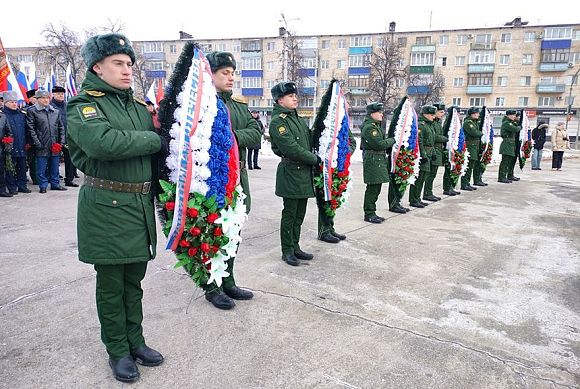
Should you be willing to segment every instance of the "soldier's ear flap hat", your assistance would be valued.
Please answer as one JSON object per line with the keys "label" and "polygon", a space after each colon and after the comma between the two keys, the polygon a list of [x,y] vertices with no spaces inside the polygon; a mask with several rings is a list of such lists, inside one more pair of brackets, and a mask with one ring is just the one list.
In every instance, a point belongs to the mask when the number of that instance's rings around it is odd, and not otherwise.
{"label": "soldier's ear flap hat", "polygon": [[426,105],[422,107],[421,112],[423,114],[435,114],[437,110],[437,109],[435,106],[431,105]]}
{"label": "soldier's ear flap hat", "polygon": [[206,57],[210,65],[212,72],[215,72],[220,69],[228,67],[232,67],[235,71],[236,67],[236,62],[233,55],[228,52],[224,52],[214,51],[207,54]]}
{"label": "soldier's ear flap hat", "polygon": [[517,111],[515,110],[506,110],[506,115],[517,115]]}
{"label": "soldier's ear flap hat", "polygon": [[277,84],[271,89],[272,98],[275,102],[281,98],[286,95],[291,94],[297,94],[298,92],[297,88],[296,83],[292,82],[281,82]]}
{"label": "soldier's ear flap hat", "polygon": [[36,99],[37,98],[50,97],[50,92],[43,90],[37,90],[35,94]]}
{"label": "soldier's ear flap hat", "polygon": [[84,44],[81,49],[81,54],[86,65],[89,70],[92,70],[93,66],[105,58],[112,55],[119,54],[124,54],[128,55],[134,64],[136,56],[130,41],[124,35],[116,33],[110,33],[108,34],[91,36]]}
{"label": "soldier's ear flap hat", "polygon": [[470,107],[467,112],[468,115],[475,114],[473,113],[478,113],[480,112],[479,108],[475,107]]}
{"label": "soldier's ear flap hat", "polygon": [[11,101],[18,101],[18,97],[16,92],[14,91],[6,91],[1,94],[0,96],[4,98],[2,99],[6,102]]}
{"label": "soldier's ear flap hat", "polygon": [[447,108],[446,107],[444,103],[437,103],[432,105],[439,111],[443,111]]}
{"label": "soldier's ear flap hat", "polygon": [[384,105],[380,102],[375,102],[368,104],[366,107],[366,113],[370,115],[371,114],[377,112],[383,112],[384,108]]}

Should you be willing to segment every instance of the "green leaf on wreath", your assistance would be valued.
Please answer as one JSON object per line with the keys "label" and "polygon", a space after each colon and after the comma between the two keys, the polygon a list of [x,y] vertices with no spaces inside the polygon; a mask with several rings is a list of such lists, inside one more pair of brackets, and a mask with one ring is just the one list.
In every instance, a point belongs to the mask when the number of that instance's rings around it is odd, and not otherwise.
{"label": "green leaf on wreath", "polygon": [[159,182],[164,192],[168,194],[170,196],[174,196],[175,194],[175,190],[176,186],[173,184],[167,181],[163,180],[159,180]]}

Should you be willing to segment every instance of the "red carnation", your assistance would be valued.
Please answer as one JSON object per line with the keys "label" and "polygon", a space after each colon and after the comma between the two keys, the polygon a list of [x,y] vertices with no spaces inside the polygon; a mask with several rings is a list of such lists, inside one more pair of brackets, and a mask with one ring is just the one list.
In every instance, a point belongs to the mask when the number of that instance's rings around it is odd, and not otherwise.
{"label": "red carnation", "polygon": [[7,144],[12,144],[14,140],[14,138],[7,136],[6,136],[2,138],[2,143]]}
{"label": "red carnation", "polygon": [[213,235],[217,237],[217,236],[221,236],[222,234],[222,229],[220,227],[216,227],[213,232]]}
{"label": "red carnation", "polygon": [[204,253],[208,253],[210,250],[210,246],[207,242],[203,242],[200,247],[201,249]]}
{"label": "red carnation", "polygon": [[195,256],[197,254],[198,250],[198,248],[194,247],[192,247],[188,249],[188,255],[191,257]]}
{"label": "red carnation", "polygon": [[189,231],[192,236],[197,236],[201,234],[201,229],[199,227],[195,226],[189,230]]}
{"label": "red carnation", "polygon": [[166,210],[171,211],[173,211],[175,208],[175,202],[167,202],[165,205]]}
{"label": "red carnation", "polygon": [[190,243],[186,240],[184,239],[180,241],[179,244],[180,247],[189,247],[190,245]]}
{"label": "red carnation", "polygon": [[219,250],[219,246],[215,245],[213,245],[211,246],[211,250],[213,253],[217,253]]}
{"label": "red carnation", "polygon": [[51,151],[53,154],[57,154],[61,152],[62,148],[61,144],[59,143],[53,143],[51,147]]}
{"label": "red carnation", "polygon": [[195,208],[188,208],[187,213],[189,217],[193,218],[197,217],[199,213],[197,209]]}
{"label": "red carnation", "polygon": [[212,213],[207,216],[207,222],[211,224],[213,224],[219,217],[220,216],[216,213]]}

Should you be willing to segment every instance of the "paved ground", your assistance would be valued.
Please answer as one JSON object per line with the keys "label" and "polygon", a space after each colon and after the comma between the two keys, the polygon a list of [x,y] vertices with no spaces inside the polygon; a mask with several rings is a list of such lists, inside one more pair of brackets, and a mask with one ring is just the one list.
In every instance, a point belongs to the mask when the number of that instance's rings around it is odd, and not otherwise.
{"label": "paved ground", "polygon": [[[415,387],[452,388],[541,388],[580,387],[580,159],[565,160],[563,172],[551,172],[547,160],[543,171],[524,170],[521,182],[508,185],[495,183],[496,167],[485,173],[490,185],[473,193],[464,193],[402,216],[386,212],[386,187],[381,196],[380,214],[389,218],[379,226],[363,222],[361,207],[364,188],[360,163],[354,164],[356,186],[349,205],[336,217],[337,230],[348,234],[348,239],[334,246],[316,240],[316,207],[311,200],[303,234],[303,248],[316,254],[314,262],[294,269],[280,261],[278,230],[281,201],[273,195],[276,160],[263,159],[263,170],[250,172],[254,205],[237,262],[237,282],[252,289],[257,297],[251,302],[239,302],[235,309],[226,313],[212,308],[183,273],[173,269],[173,255],[163,251],[150,265],[144,284],[145,332],[148,343],[165,354],[167,363],[157,368],[141,368],[142,377],[135,388],[392,388]],[[76,259],[75,213],[77,190],[60,193],[22,195],[0,201],[0,388],[100,388],[124,386],[113,379],[100,340],[94,300],[94,270]],[[436,194],[441,193],[441,177],[437,178]]]}

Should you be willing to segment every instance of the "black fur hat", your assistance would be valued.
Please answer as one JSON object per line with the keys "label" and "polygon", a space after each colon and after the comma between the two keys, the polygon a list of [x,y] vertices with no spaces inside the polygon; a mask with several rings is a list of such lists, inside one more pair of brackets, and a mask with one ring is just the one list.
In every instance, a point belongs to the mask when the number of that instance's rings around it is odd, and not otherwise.
{"label": "black fur hat", "polygon": [[117,54],[127,54],[135,64],[135,52],[129,40],[124,35],[116,33],[108,33],[110,34],[98,35],[93,36],[87,40],[81,49],[81,54],[88,69],[91,70],[96,63],[109,56]]}

